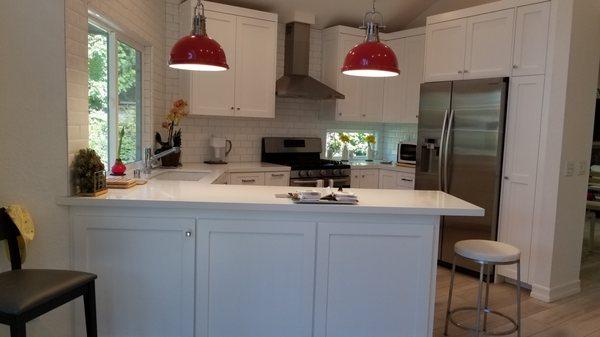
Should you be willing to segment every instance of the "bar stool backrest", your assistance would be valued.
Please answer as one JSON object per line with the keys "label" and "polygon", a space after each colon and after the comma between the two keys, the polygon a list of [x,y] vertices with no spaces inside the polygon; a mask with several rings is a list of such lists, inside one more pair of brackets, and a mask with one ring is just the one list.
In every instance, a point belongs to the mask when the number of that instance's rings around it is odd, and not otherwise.
{"label": "bar stool backrest", "polygon": [[20,234],[18,229],[7,212],[6,208],[0,208],[0,241],[7,240],[8,244],[10,258],[11,262],[11,266],[12,270],[20,270],[22,266],[21,263],[22,263],[19,250],[17,238]]}

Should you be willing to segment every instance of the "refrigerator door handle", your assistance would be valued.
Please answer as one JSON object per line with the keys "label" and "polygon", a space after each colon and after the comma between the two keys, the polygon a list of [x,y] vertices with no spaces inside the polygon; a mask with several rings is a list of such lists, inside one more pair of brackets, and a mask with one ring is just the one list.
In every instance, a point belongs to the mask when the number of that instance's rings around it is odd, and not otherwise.
{"label": "refrigerator door handle", "polygon": [[449,116],[448,121],[448,125],[446,133],[446,138],[444,142],[444,163],[443,172],[444,188],[444,192],[448,193],[449,189],[448,182],[449,178],[448,177],[448,153],[451,133],[453,125],[455,111],[456,110],[452,109]]}
{"label": "refrigerator door handle", "polygon": [[448,118],[448,114],[449,110],[447,108],[444,113],[443,123],[442,128],[440,139],[439,153],[438,166],[438,189],[443,192],[443,180],[442,171],[443,167],[444,149],[443,151],[444,145],[444,139],[446,131],[447,124]]}

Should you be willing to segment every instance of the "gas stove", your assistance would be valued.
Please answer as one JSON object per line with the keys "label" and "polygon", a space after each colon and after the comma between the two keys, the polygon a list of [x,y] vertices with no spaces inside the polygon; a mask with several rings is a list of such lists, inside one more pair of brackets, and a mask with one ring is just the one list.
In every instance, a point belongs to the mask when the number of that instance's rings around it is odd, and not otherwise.
{"label": "gas stove", "polygon": [[262,139],[262,161],[291,167],[290,180],[290,186],[323,186],[346,187],[350,186],[351,167],[347,163],[331,160],[321,159],[322,145],[320,138],[282,137],[267,137]]}

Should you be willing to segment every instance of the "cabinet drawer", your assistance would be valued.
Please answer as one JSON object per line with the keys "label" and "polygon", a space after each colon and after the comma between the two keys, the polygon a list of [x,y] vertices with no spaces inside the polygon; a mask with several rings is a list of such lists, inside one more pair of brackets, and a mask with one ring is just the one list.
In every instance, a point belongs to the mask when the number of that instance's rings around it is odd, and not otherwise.
{"label": "cabinet drawer", "polygon": [[265,173],[231,173],[229,181],[231,185],[265,185]]}
{"label": "cabinet drawer", "polygon": [[269,173],[265,173],[265,185],[270,186],[289,186],[290,177],[290,173],[288,172],[267,172]]}
{"label": "cabinet drawer", "polygon": [[400,172],[399,171],[397,181],[397,185],[399,189],[414,189],[415,175],[410,173],[406,173]]}

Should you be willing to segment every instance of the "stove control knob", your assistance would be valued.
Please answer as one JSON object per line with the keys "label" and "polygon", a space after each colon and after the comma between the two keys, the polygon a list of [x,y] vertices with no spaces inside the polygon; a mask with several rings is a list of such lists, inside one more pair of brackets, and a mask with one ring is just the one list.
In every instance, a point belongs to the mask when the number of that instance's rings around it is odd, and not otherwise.
{"label": "stove control knob", "polygon": [[302,177],[308,177],[307,171],[303,170],[300,170],[298,173],[299,176]]}
{"label": "stove control knob", "polygon": [[333,170],[332,171],[332,175],[335,176],[339,176],[341,173],[339,169],[335,169]]}
{"label": "stove control knob", "polygon": [[326,176],[328,175],[327,170],[323,170],[325,169],[321,170],[320,171],[320,175],[322,176]]}
{"label": "stove control knob", "polygon": [[308,172],[308,176],[311,177],[315,177],[317,175],[316,172],[317,171],[311,170],[309,171]]}

